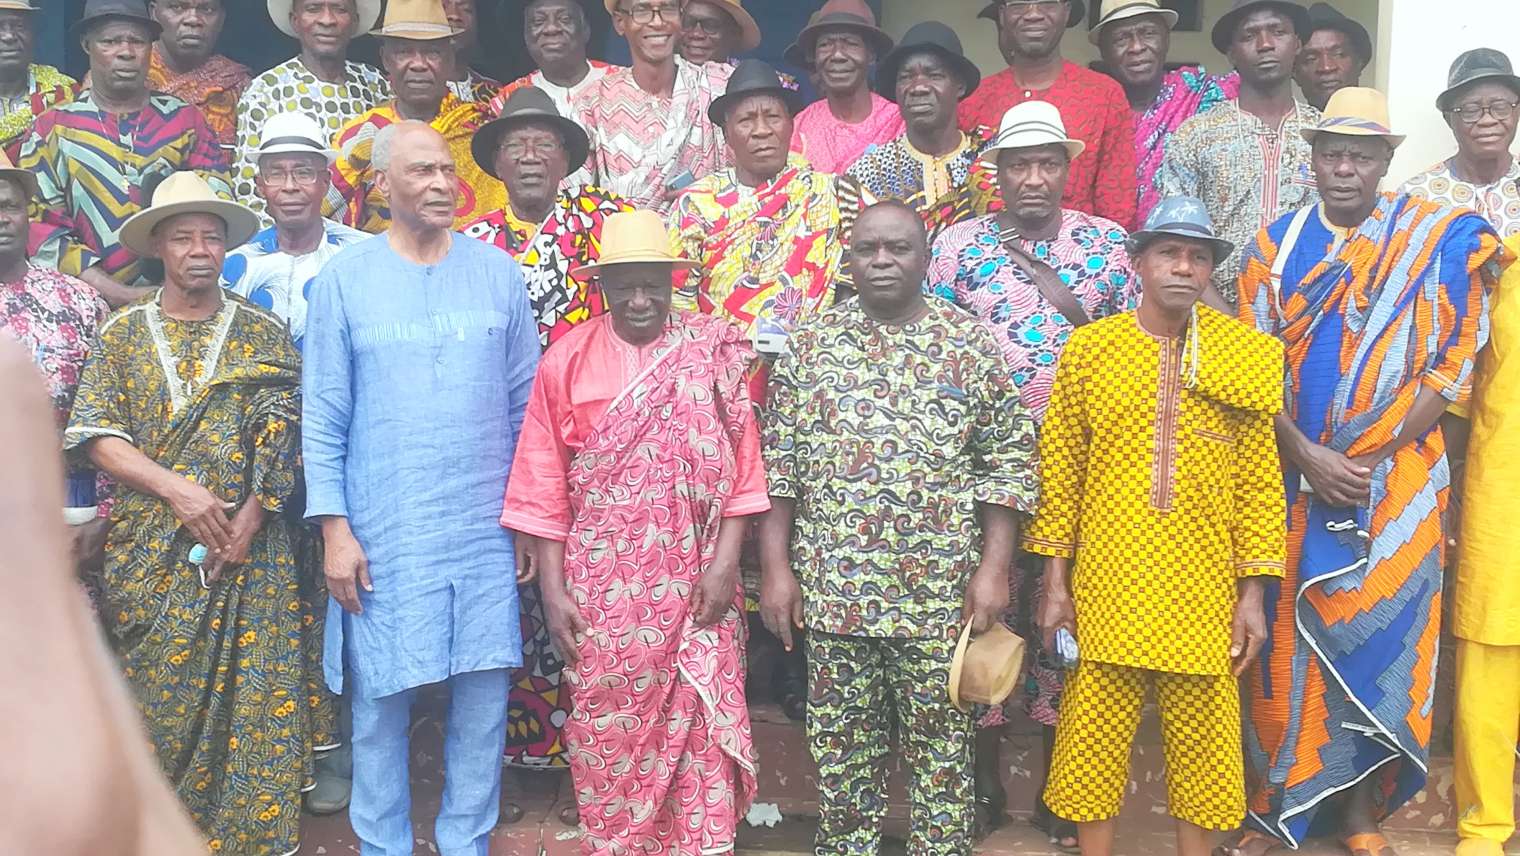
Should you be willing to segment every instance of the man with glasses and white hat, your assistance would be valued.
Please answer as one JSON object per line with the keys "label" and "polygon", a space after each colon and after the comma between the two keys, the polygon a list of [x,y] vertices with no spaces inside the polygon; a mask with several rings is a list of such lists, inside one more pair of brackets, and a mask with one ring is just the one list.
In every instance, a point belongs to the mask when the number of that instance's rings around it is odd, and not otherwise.
{"label": "man with glasses and white hat", "polygon": [[368,234],[321,217],[321,202],[330,185],[330,166],[336,156],[319,121],[303,113],[289,112],[276,115],[262,126],[258,139],[255,188],[275,224],[255,234],[248,243],[228,253],[222,272],[223,285],[286,321],[298,351],[305,335],[308,286],[325,264],[345,246],[367,238]]}
{"label": "man with glasses and white hat", "polygon": [[[1062,206],[1072,162],[1089,155],[1083,142],[1069,137],[1056,106],[1033,100],[1010,109],[982,161],[994,169],[1004,210],[951,226],[936,240],[928,273],[928,287],[986,321],[1009,364],[1011,380],[1038,426],[1043,419],[1061,352],[1073,331],[1089,322],[1135,308],[1139,290],[1125,246],[1127,231],[1112,221]],[[1007,720],[999,708],[982,719],[977,750],[978,813],[982,827],[996,827],[1006,820],[1002,785],[998,775],[1001,728]],[[1026,715],[1043,726],[1046,758],[1052,748],[1063,683],[1063,673],[1046,652],[1036,650],[1024,705]],[[1014,571],[1015,624],[1035,643],[1038,635],[1028,630],[1039,603],[1040,563],[1028,554],[1020,556]],[[1075,846],[1075,829],[1040,802],[1034,808],[1034,822],[1057,844]],[[1044,779],[1041,767],[1035,783]]]}
{"label": "man with glasses and white hat", "polygon": [[36,116],[57,103],[71,98],[77,81],[52,66],[34,63],[35,28],[38,9],[34,0],[0,0],[0,48],[7,48],[0,60],[0,146],[8,147],[7,154],[14,160],[21,139],[30,131]]}
{"label": "man with glasses and white hat", "polygon": [[390,85],[377,68],[347,59],[351,40],[372,30],[380,14],[381,0],[268,0],[269,15],[280,31],[300,41],[300,54],[256,76],[239,101],[234,167],[235,198],[260,214],[264,225],[270,225],[263,198],[258,194],[255,182],[260,135],[266,122],[282,112],[301,112],[317,120],[328,140],[351,120],[390,99]]}

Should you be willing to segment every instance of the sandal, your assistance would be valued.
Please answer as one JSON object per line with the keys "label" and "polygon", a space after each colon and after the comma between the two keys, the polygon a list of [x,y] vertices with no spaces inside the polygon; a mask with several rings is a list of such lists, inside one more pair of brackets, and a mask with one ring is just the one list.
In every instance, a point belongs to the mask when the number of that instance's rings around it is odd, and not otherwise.
{"label": "sandal", "polygon": [[1348,835],[1342,838],[1342,844],[1351,852],[1352,856],[1398,856],[1381,832]]}
{"label": "sandal", "polygon": [[[1230,840],[1217,846],[1212,852],[1212,856],[1263,856],[1277,847],[1277,840],[1268,835],[1253,829],[1248,829],[1237,832]],[[1264,845],[1260,849],[1252,850],[1252,845]]]}
{"label": "sandal", "polygon": [[498,822],[503,825],[511,825],[519,823],[525,818],[525,810],[518,804],[510,801],[503,804],[500,813]]}
{"label": "sandal", "polygon": [[1049,843],[1066,853],[1080,853],[1077,823],[1051,815],[1049,823],[1049,827],[1047,831]]}
{"label": "sandal", "polygon": [[559,819],[564,825],[572,827],[579,827],[580,823],[580,818],[577,805],[568,805],[561,809],[558,814]]}

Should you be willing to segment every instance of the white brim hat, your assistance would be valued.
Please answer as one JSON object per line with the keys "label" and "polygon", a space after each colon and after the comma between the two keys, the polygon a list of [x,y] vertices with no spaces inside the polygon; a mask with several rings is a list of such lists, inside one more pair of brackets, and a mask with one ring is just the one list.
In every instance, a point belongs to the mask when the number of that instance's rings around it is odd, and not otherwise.
{"label": "white brim hat", "polygon": [[327,136],[321,123],[307,114],[294,111],[284,111],[269,117],[259,131],[259,143],[252,154],[254,162],[267,155],[294,153],[316,154],[325,158],[330,167],[336,160],[336,152],[327,144]]}
{"label": "white brim hat", "polygon": [[[352,35],[356,37],[367,33],[373,29],[381,14],[382,0],[355,0],[357,13],[356,28]],[[296,38],[297,34],[290,28],[289,19],[294,0],[268,0],[267,5],[271,19],[278,29],[289,37]]]}
{"label": "white brim hat", "polygon": [[982,161],[995,161],[998,152],[1005,150],[1033,148],[1050,145],[1064,146],[1070,159],[1074,160],[1086,150],[1085,142],[1068,137],[1059,109],[1052,104],[1041,101],[1030,101],[1016,105],[1005,113],[998,133],[992,142],[983,152]]}

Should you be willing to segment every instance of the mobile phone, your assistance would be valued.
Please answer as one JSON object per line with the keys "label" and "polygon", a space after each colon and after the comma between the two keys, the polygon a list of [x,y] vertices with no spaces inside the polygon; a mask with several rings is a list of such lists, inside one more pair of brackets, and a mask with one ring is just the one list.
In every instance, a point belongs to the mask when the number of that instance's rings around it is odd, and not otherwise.
{"label": "mobile phone", "polygon": [[1055,655],[1062,668],[1069,670],[1075,667],[1079,661],[1079,651],[1077,643],[1074,637],[1064,626],[1057,630],[1055,637]]}
{"label": "mobile phone", "polygon": [[694,183],[696,179],[692,172],[688,169],[676,176],[667,184],[667,188],[672,191],[676,191],[684,189]]}

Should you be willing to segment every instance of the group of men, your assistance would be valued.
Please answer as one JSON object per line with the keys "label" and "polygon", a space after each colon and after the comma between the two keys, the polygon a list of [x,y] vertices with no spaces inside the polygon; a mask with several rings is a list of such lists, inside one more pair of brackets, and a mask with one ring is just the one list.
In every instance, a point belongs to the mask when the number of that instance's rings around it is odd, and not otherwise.
{"label": "group of men", "polygon": [[[605,0],[633,61],[626,69],[587,59],[590,27],[579,0],[521,3],[531,74],[502,86],[468,67],[481,48],[472,0],[334,0],[268,0],[272,20],[301,43],[299,55],[257,76],[216,52],[224,0],[91,0],[74,28],[91,62],[84,86],[30,61],[32,3],[0,0],[0,215],[0,331],[26,345],[47,380],[68,460],[76,560],[165,774],[213,851],[281,855],[299,850],[300,810],[347,812],[366,854],[411,853],[410,716],[421,687],[446,685],[445,791],[434,834],[442,854],[484,854],[503,811],[501,764],[570,767],[583,852],[725,853],[755,793],[757,765],[745,693],[750,629],[779,639],[783,706],[802,719],[819,773],[820,854],[877,850],[893,730],[910,774],[912,852],[962,853],[1007,819],[1000,757],[1004,705],[964,709],[950,686],[968,640],[1007,620],[1031,647],[1021,703],[1046,742],[1034,819],[1057,846],[1111,854],[1135,726],[1153,688],[1160,708],[1179,853],[1251,856],[1329,834],[1360,856],[1390,856],[1378,825],[1424,786],[1446,565],[1456,563],[1458,818],[1462,856],[1497,856],[1512,831],[1513,750],[1520,727],[1520,605],[1505,507],[1519,443],[1505,415],[1520,402],[1504,346],[1520,321],[1500,273],[1520,244],[1514,155],[1520,84],[1504,54],[1483,48],[1459,56],[1438,104],[1458,153],[1393,193],[1380,191],[1399,137],[1380,93],[1355,85],[1372,52],[1366,31],[1325,4],[1236,0],[1211,34],[1233,74],[1166,66],[1174,13],[1153,0],[1104,0],[1092,33],[1109,75],[1063,59],[1061,35],[1088,18],[1082,0],[994,0],[986,8],[1009,68],[984,78],[951,28],[931,20],[893,40],[862,0],[827,0],[786,53],[823,96],[805,106],[796,80],[752,59],[760,28],[738,0]],[[378,36],[382,71],[347,59],[352,38]]]}

